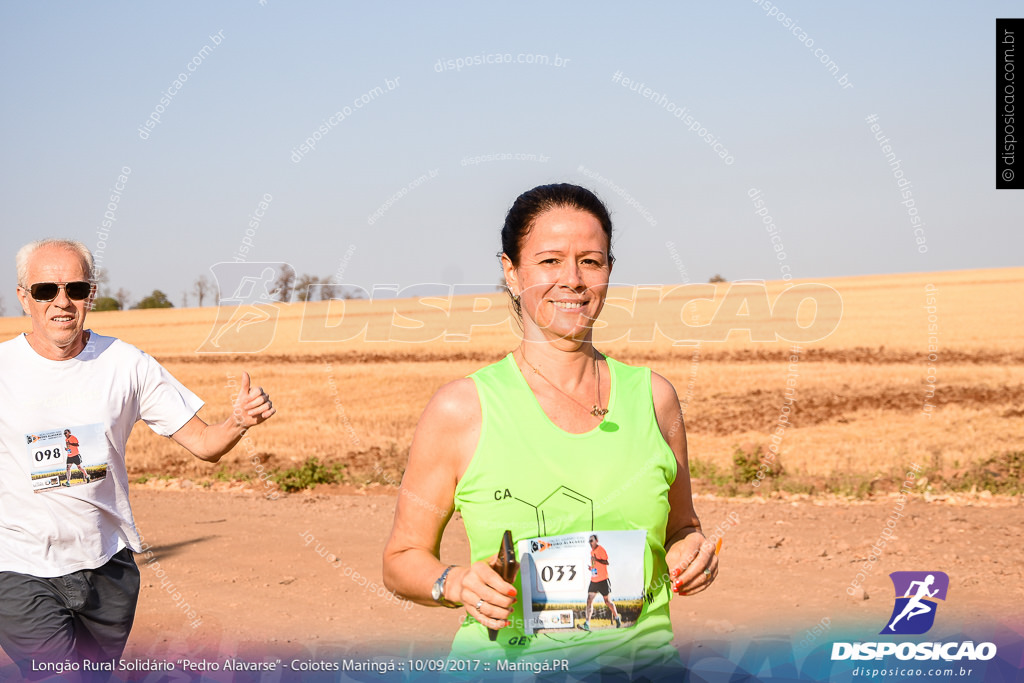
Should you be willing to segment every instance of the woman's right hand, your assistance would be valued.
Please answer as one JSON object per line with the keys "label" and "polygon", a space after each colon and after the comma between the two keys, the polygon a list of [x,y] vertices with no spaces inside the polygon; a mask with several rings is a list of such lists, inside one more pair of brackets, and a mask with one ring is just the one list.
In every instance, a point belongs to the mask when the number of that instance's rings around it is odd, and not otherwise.
{"label": "woman's right hand", "polygon": [[496,554],[489,558],[474,563],[469,567],[459,567],[452,570],[446,583],[445,597],[449,600],[462,603],[466,613],[488,628],[497,630],[509,625],[507,619],[516,600],[517,591],[513,585],[505,582],[495,570],[498,565],[498,558]]}

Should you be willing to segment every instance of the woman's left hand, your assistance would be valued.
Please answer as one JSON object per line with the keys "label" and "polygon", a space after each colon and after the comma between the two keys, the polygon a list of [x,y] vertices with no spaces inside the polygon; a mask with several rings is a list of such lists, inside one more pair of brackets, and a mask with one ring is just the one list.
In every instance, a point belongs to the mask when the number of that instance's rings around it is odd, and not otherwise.
{"label": "woman's left hand", "polygon": [[699,532],[693,532],[671,546],[666,556],[673,591],[683,596],[693,595],[707,589],[717,576],[719,565],[718,558],[715,552],[715,544],[708,540]]}

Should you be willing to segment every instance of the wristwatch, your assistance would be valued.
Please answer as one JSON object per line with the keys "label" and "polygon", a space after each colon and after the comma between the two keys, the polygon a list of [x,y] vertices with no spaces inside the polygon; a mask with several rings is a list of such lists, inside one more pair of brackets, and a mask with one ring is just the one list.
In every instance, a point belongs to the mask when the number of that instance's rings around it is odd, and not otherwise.
{"label": "wristwatch", "polygon": [[431,592],[432,598],[439,604],[448,608],[457,608],[461,606],[446,599],[444,593],[444,588],[447,576],[450,571],[456,565],[449,565],[434,583]]}

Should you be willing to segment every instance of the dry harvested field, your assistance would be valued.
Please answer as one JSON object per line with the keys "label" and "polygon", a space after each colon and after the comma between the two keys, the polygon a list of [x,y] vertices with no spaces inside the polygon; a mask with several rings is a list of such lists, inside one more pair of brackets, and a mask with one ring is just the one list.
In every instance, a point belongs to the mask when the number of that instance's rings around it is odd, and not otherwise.
{"label": "dry harvested field", "polygon": [[[741,523],[727,534],[721,575],[712,592],[672,602],[677,638],[683,650],[780,634],[796,643],[826,619],[832,636],[865,639],[877,632],[893,606],[888,571],[934,568],[951,574],[951,598],[939,638],[964,631],[1015,629],[1020,640],[1020,605],[1024,598],[1020,472],[1024,438],[1024,268],[831,279],[787,288],[781,283],[700,285],[663,291],[616,289],[597,347],[622,361],[648,365],[674,382],[685,408],[698,511],[709,528],[738,513]],[[243,369],[268,390],[280,412],[212,470],[140,425],[128,445],[135,515],[166,576],[146,564],[138,621],[127,655],[138,657],[375,653],[419,655],[445,649],[459,617],[455,611],[406,606],[371,593],[356,576],[376,582],[404,459],[419,412],[439,385],[500,358],[518,343],[501,294],[444,299],[273,305],[252,313],[256,322],[220,337],[221,353],[198,353],[226,320],[217,308],[90,313],[89,327],[139,345],[208,402],[202,413],[209,421],[225,417]],[[269,499],[254,474],[292,467],[311,457],[347,465],[347,482]],[[922,469],[898,533],[854,600],[846,591],[895,505],[892,492],[916,464]],[[785,403],[788,379],[793,406],[777,447],[783,476],[754,491],[747,471],[734,471],[733,449],[767,452]],[[457,518],[442,546],[446,560],[464,562],[469,552]],[[27,319],[0,319],[0,338],[27,330]],[[164,583],[200,615],[194,626]]]}
{"label": "dry harvested field", "polygon": [[[694,474],[731,478],[734,447],[767,453],[785,407],[789,413],[776,458],[791,488],[816,492],[839,486],[847,475],[883,486],[916,463],[940,479],[964,479],[970,466],[1024,450],[1024,268],[831,279],[794,285],[731,283],[614,291],[598,332],[600,350],[620,360],[650,366],[673,382],[684,405]],[[298,303],[269,306],[256,313],[268,318],[220,338],[222,353],[196,352],[213,348],[207,341],[231,314],[215,308],[90,313],[90,328],[127,340],[152,354],[208,403],[202,414],[208,421],[225,417],[241,371],[246,370],[271,393],[280,414],[222,462],[223,475],[254,475],[252,455],[267,469],[291,467],[311,456],[347,465],[351,484],[397,480],[418,415],[438,386],[500,358],[517,344],[516,328],[502,294],[445,298],[439,295],[429,299]],[[129,465],[133,475],[203,476],[211,470],[145,429],[136,429],[130,444]],[[27,319],[0,319],[0,338],[26,329]],[[800,343],[798,362],[791,362],[791,342],[773,340],[777,334]],[[788,379],[793,407],[785,405]]]}

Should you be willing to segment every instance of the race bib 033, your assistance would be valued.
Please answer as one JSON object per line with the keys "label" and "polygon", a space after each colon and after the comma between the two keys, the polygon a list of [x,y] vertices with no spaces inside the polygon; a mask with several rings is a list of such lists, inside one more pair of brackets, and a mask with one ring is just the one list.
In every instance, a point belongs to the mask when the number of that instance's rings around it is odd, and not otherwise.
{"label": "race bib 033", "polygon": [[632,627],[642,611],[645,576],[646,531],[642,530],[585,532],[521,540],[516,547],[521,565],[525,630],[527,634],[572,630],[589,631]]}

